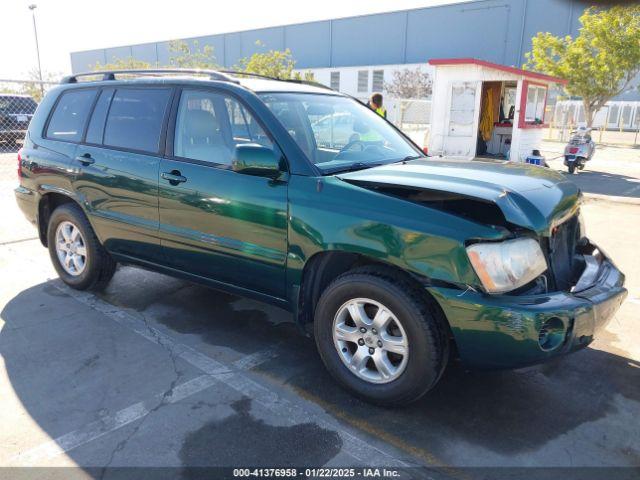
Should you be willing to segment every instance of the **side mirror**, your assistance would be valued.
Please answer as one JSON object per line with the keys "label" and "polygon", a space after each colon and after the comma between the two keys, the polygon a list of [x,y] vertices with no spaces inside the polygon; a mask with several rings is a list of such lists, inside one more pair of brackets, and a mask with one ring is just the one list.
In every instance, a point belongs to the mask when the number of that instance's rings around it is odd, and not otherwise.
{"label": "side mirror", "polygon": [[271,178],[275,178],[279,176],[281,172],[280,163],[280,157],[270,148],[257,144],[241,144],[236,146],[235,157],[232,164],[232,170],[236,172],[251,175]]}

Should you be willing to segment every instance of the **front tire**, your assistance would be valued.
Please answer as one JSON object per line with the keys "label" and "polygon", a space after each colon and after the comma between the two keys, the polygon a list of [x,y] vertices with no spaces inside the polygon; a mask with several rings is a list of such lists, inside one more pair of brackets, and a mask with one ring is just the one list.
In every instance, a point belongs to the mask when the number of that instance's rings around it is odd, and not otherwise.
{"label": "front tire", "polygon": [[82,290],[104,288],[114,275],[117,264],[100,243],[84,213],[78,205],[71,203],[61,205],[55,209],[50,218],[47,228],[47,239],[50,256],[55,269],[64,283],[75,289]]}
{"label": "front tire", "polygon": [[317,305],[314,322],[316,344],[324,364],[337,381],[354,394],[369,402],[381,405],[400,405],[412,402],[420,398],[436,384],[445,368],[449,353],[449,344],[443,318],[434,300],[425,296],[419,289],[394,272],[365,267],[345,273],[332,282],[323,293]]}

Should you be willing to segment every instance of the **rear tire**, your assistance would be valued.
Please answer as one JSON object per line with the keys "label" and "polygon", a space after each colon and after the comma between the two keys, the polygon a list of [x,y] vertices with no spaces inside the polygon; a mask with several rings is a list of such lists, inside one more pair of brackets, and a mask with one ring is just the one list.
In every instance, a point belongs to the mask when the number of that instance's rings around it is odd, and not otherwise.
{"label": "rear tire", "polygon": [[[314,322],[316,344],[325,366],[336,380],[352,393],[369,402],[386,406],[407,404],[420,398],[436,384],[445,369],[449,355],[449,343],[444,319],[436,303],[412,284],[394,272],[367,267],[345,273],[333,281],[323,293],[317,305]],[[382,310],[381,318],[388,315],[391,319],[382,332],[375,329],[377,315]],[[354,320],[358,315],[362,321]]]}
{"label": "rear tire", "polygon": [[575,163],[569,163],[568,168],[568,173],[570,174],[574,174],[575,170]]}
{"label": "rear tire", "polygon": [[48,248],[53,265],[63,282],[73,288],[78,290],[95,289],[102,289],[107,285],[115,273],[117,264],[100,243],[83,211],[77,204],[68,203],[57,207],[51,215],[47,228],[47,234]]}

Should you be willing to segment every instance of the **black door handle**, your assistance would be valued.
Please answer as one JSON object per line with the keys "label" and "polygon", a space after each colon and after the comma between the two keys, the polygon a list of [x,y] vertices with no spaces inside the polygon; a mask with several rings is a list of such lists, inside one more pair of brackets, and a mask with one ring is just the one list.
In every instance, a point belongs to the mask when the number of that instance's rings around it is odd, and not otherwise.
{"label": "black door handle", "polygon": [[82,165],[87,166],[92,164],[96,162],[95,161],[91,156],[91,154],[87,153],[84,154],[76,157],[76,160],[82,164]]}
{"label": "black door handle", "polygon": [[181,175],[180,171],[176,170],[172,170],[171,172],[163,172],[161,175],[162,178],[168,181],[172,185],[177,185],[180,183],[186,182],[187,178]]}

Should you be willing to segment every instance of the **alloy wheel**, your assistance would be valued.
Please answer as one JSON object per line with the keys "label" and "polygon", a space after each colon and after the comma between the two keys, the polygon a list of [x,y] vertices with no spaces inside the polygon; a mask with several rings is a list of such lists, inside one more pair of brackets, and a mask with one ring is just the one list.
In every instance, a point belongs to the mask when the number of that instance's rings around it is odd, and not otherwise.
{"label": "alloy wheel", "polygon": [[69,275],[78,276],[85,270],[87,258],[87,254],[85,241],[78,227],[69,221],[63,221],[57,227],[55,236],[56,242],[56,253],[61,266]]}
{"label": "alloy wheel", "polygon": [[333,338],[335,347],[344,365],[356,376],[368,382],[377,384],[388,383],[398,378],[406,368],[409,351],[409,345],[406,333],[400,321],[387,307],[376,301],[365,298],[355,298],[344,303],[338,310],[334,318],[333,327]]}

